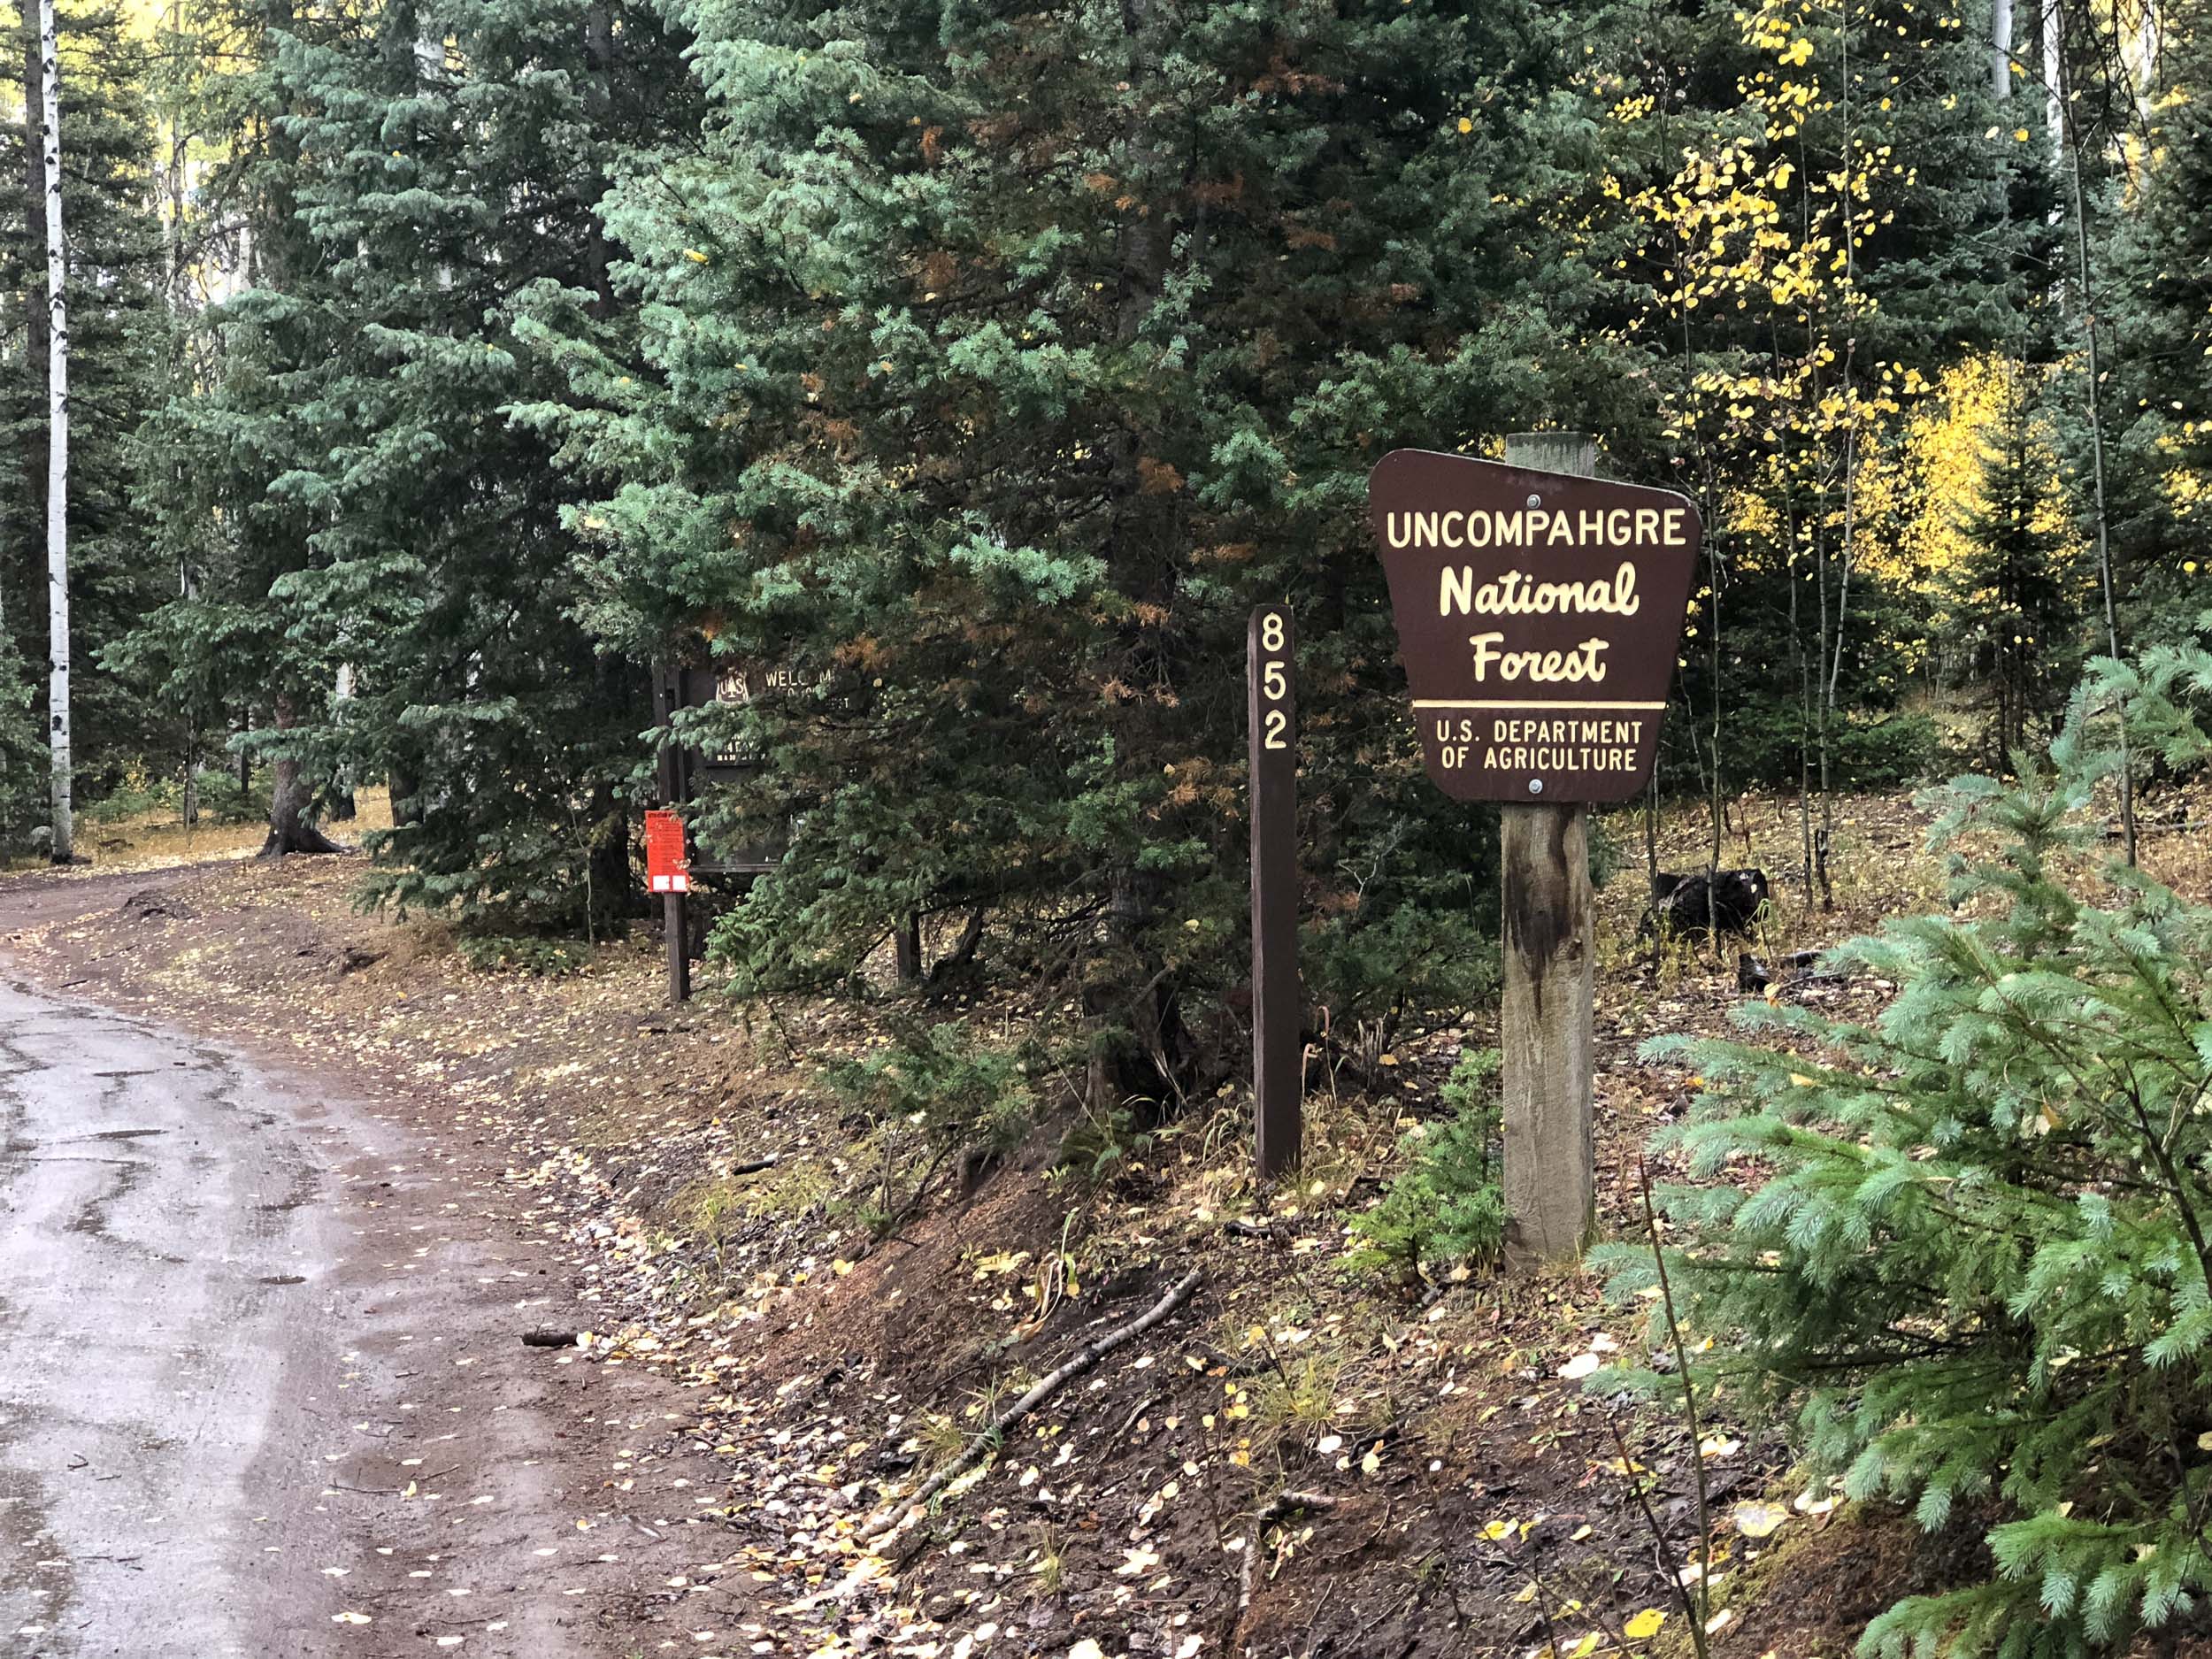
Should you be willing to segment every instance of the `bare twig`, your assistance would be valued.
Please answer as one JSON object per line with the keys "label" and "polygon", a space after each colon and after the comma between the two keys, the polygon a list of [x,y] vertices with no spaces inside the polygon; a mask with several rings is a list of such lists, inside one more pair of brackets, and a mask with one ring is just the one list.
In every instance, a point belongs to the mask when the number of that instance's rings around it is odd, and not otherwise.
{"label": "bare twig", "polygon": [[1175,1283],[1156,1304],[1136,1318],[1087,1343],[1075,1356],[1038,1383],[972,1437],[956,1457],[934,1474],[908,1500],[883,1511],[860,1529],[856,1536],[864,1540],[879,1537],[905,1525],[965,1470],[1002,1441],[1005,1432],[1072,1380],[1088,1372],[1110,1353],[1162,1322],[1189,1299],[1203,1278],[1202,1270],[1194,1269]]}
{"label": "bare twig", "polygon": [[1710,1501],[1702,1448],[1703,1440],[1696,1407],[1694,1379],[1660,1238],[1647,1164],[1640,1155],[1638,1160],[1639,1181],[1669,1333],[1683,1388],[1685,1415],[1689,1434],[1697,1509],[1701,1611],[1691,1617],[1691,1637],[1701,1659],[1706,1655],[1704,1623],[1710,1608]]}
{"label": "bare twig", "polygon": [[[1676,1566],[1677,1557],[1650,1503],[1646,1488],[1635,1471],[1637,1466],[1617,1420],[1609,1417],[1608,1425],[1618,1450],[1625,1479],[1660,1554],[1660,1564],[1681,1603],[1696,1651],[1702,1657],[1705,1652],[1705,1639],[1698,1607],[1692,1598],[1682,1571]],[[1701,1573],[1700,1588],[1710,1595]]]}

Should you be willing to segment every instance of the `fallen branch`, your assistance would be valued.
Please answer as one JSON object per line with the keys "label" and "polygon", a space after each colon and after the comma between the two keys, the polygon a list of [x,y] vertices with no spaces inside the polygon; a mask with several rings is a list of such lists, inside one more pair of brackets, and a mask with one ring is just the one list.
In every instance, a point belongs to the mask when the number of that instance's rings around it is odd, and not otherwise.
{"label": "fallen branch", "polygon": [[1132,1321],[1098,1337],[1027,1392],[974,1435],[954,1459],[933,1476],[907,1501],[882,1512],[858,1530],[857,1537],[866,1541],[896,1531],[917,1515],[949,1484],[1003,1439],[1004,1432],[1072,1380],[1087,1373],[1116,1349],[1158,1325],[1188,1300],[1202,1279],[1202,1270],[1194,1269],[1175,1283],[1155,1305]]}
{"label": "fallen branch", "polygon": [[[2139,824],[2136,828],[2137,836],[2163,833],[2193,833],[2206,826],[2202,821],[2185,820],[2162,824]],[[2126,832],[2124,826],[2108,826],[2102,831],[2103,838],[2109,841],[2124,839]]]}
{"label": "fallen branch", "polygon": [[1338,1507],[1340,1500],[1320,1493],[1293,1489],[1279,1494],[1260,1510],[1255,1517],[1256,1525],[1264,1526],[1300,1510],[1329,1510]]}
{"label": "fallen branch", "polygon": [[1296,1512],[1332,1510],[1339,1501],[1324,1494],[1292,1489],[1279,1494],[1258,1511],[1247,1535],[1240,1570],[1238,1609],[1240,1627],[1253,1601],[1261,1568],[1260,1560],[1268,1527]]}
{"label": "fallen branch", "polygon": [[1110,1450],[1126,1436],[1145,1414],[1160,1398],[1160,1394],[1156,1391],[1145,1396],[1128,1414],[1109,1445]]}

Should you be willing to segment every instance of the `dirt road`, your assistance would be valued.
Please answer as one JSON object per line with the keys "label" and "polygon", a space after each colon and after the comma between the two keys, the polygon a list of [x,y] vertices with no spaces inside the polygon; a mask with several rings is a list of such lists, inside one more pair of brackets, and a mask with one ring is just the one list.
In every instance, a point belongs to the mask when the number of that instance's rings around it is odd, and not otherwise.
{"label": "dirt road", "polygon": [[[0,1655],[157,1656],[483,1654],[545,1656],[744,1651],[731,1617],[741,1605],[711,1590],[722,1531],[669,1446],[681,1396],[657,1378],[590,1368],[569,1352],[523,1348],[519,1331],[578,1319],[558,1259],[501,1202],[490,1156],[428,1141],[400,1118],[345,1099],[329,1080],[280,1072],[191,1036],[11,981],[0,957]],[[69,906],[41,884],[17,906],[49,916]],[[0,892],[0,933],[19,923]],[[85,902],[116,897],[82,882]]]}

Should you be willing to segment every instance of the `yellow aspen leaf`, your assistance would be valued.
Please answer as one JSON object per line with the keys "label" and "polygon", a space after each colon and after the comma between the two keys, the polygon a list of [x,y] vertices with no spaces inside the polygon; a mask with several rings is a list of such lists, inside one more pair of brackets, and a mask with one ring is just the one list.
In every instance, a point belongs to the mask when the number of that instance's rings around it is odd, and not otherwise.
{"label": "yellow aspen leaf", "polygon": [[1756,1540],[1771,1536],[1788,1518],[1788,1511],[1778,1504],[1754,1502],[1737,1504],[1732,1517],[1737,1531],[1745,1537]]}

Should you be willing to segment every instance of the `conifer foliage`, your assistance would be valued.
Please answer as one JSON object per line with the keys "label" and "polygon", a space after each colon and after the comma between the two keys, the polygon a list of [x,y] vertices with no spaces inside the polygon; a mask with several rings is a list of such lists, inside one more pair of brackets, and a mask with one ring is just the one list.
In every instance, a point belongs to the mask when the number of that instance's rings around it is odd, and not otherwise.
{"label": "conifer foliage", "polygon": [[[1986,1532],[1987,1579],[1900,1603],[1867,1629],[1862,1653],[2055,1659],[2170,1625],[2212,1581],[2212,910],[2116,863],[2087,808],[2114,769],[2083,702],[2052,748],[2049,767],[2011,786],[1968,779],[1945,791],[1936,838],[1953,850],[1953,913],[1901,919],[1833,953],[1832,964],[1896,986],[1894,1000],[1866,1025],[1754,1001],[1741,1018],[1756,1043],[1653,1041],[1648,1053],[1683,1058],[1703,1076],[1698,1111],[1674,1137],[1700,1181],[1743,1159],[1769,1171],[1753,1191],[1724,1182],[1668,1189],[1663,1208],[1680,1231],[1667,1255],[1680,1313],[1711,1345],[1700,1391],[1742,1405],[1792,1410],[1814,1476],[1839,1475],[1847,1494],[1902,1502],[1930,1531],[1954,1525]],[[2201,733],[2172,697],[2212,685],[2212,657],[2172,652],[2106,683],[2173,759],[2204,754]],[[1648,1251],[1612,1249],[1615,1291],[1631,1296],[1655,1281]],[[1632,1372],[1624,1379],[1655,1390],[1680,1385]]]}
{"label": "conifer foliage", "polygon": [[395,900],[603,926],[634,903],[626,792],[646,757],[637,735],[651,720],[644,664],[603,656],[578,624],[573,545],[560,518],[576,492],[541,440],[503,413],[550,390],[549,369],[512,336],[514,297],[531,282],[564,280],[602,300],[608,245],[593,211],[624,134],[640,129],[643,102],[672,121],[685,107],[674,54],[650,16],[570,0],[511,4],[394,5],[365,19],[303,14],[267,30],[249,99],[270,122],[265,147],[237,165],[258,206],[259,282],[219,310],[220,377],[165,412],[162,448],[192,461],[153,483],[169,501],[180,557],[206,580],[154,618],[139,649],[180,688],[220,682],[257,713],[251,746],[303,780],[290,801],[280,786],[270,850],[319,850],[328,843],[302,818],[344,780],[390,781],[396,810],[376,892]]}
{"label": "conifer foliage", "polygon": [[909,915],[985,911],[1021,923],[985,949],[1071,985],[1100,1039],[1100,1078],[1155,1099],[1222,1078],[1233,1046],[1200,1028],[1243,972],[1241,741],[1244,626],[1254,603],[1288,597],[1304,618],[1310,868],[1331,876],[1323,979],[1371,1014],[1480,957],[1470,924],[1489,900],[1470,836],[1418,776],[1406,742],[1377,569],[1358,526],[1365,472],[1394,444],[1454,445],[1623,401],[1603,349],[1567,349],[1584,282],[1572,263],[1530,257],[1547,242],[1531,210],[1571,134],[1543,97],[1569,40],[1536,4],[1226,7],[1159,0],[1022,9],[699,0],[679,9],[711,109],[703,135],[638,163],[606,203],[637,327],[597,324],[584,294],[544,294],[539,339],[567,361],[573,397],[536,411],[609,493],[572,521],[598,543],[594,618],[612,649],[727,666],[789,665],[810,689],[726,714],[721,733],[774,759],[726,839],[794,824],[784,864],[725,926],[718,947],[753,986],[838,980]]}
{"label": "conifer foliage", "polygon": [[2055,486],[2047,433],[2039,429],[2024,366],[2007,364],[1994,421],[1984,442],[1980,485],[1972,509],[1957,526],[1969,550],[1947,571],[1955,645],[1963,655],[1962,672],[1970,684],[1985,687],[1991,705],[1987,760],[2001,771],[2013,752],[2040,738],[2059,715],[2080,672],[2093,572],[2075,539],[2063,496]]}

